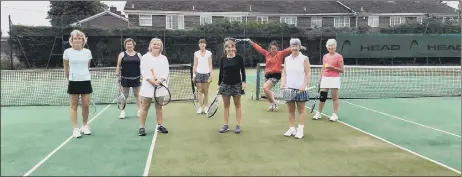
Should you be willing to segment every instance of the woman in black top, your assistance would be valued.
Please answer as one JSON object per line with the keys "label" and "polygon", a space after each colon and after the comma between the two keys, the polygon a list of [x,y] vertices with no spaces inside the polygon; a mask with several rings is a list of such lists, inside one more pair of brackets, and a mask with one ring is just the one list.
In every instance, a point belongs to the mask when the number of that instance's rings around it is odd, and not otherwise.
{"label": "woman in black top", "polygon": [[[119,87],[122,87],[122,91],[126,99],[128,99],[130,88],[130,86],[133,90],[134,95],[136,102],[137,114],[139,118],[140,103],[139,94],[139,89],[141,85],[141,81],[140,62],[142,57],[140,53],[133,50],[136,44],[134,40],[128,37],[124,42],[124,44],[126,51],[119,53],[116,71],[118,84]],[[119,118],[124,120],[125,116],[125,109],[121,111]]]}
{"label": "woman in black top", "polygon": [[222,57],[220,62],[219,79],[218,83],[219,87],[219,91],[218,94],[222,95],[223,100],[224,104],[224,125],[219,132],[222,133],[229,131],[228,120],[229,120],[229,116],[230,98],[233,97],[233,101],[235,106],[236,112],[236,126],[235,133],[240,133],[241,129],[240,126],[242,114],[241,107],[241,95],[245,94],[244,90],[246,85],[246,77],[243,56],[236,54],[236,50],[234,41],[228,40],[224,45],[226,56]]}

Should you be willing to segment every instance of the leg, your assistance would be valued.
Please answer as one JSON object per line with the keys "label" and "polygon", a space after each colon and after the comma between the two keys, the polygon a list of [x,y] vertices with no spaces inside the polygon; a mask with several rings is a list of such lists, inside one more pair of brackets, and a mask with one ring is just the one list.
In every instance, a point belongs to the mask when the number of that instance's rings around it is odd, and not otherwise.
{"label": "leg", "polygon": [[[155,108],[156,114],[157,126],[158,124],[157,130],[161,132],[162,133],[168,133],[168,131],[163,125],[163,112],[162,105],[155,102]],[[164,100],[164,98],[162,97],[156,97],[155,99],[159,100],[157,101],[160,102]]]}
{"label": "leg", "polygon": [[79,95],[77,94],[70,94],[70,118],[72,123],[72,127],[74,128],[78,128],[77,117],[77,109],[79,101]]}
{"label": "leg", "polygon": [[318,106],[318,112],[316,112],[314,117],[312,118],[316,120],[321,118],[321,114],[326,100],[327,100],[328,93],[328,89],[324,88],[323,88],[321,89],[320,90],[320,98]]}
{"label": "leg", "polygon": [[240,95],[238,96],[233,96],[233,101],[235,106],[236,112],[236,124],[237,124],[236,126],[235,133],[240,133],[241,130],[240,129],[241,122],[242,116],[241,101],[241,97]]}
{"label": "leg", "polygon": [[88,125],[89,108],[91,95],[89,94],[83,94],[81,95],[82,109],[82,122],[83,124],[81,129],[85,135],[90,135],[91,133],[90,129]]}
{"label": "leg", "polygon": [[222,96],[224,108],[224,126],[220,129],[220,133],[223,133],[229,130],[229,124],[228,126],[229,120],[229,114],[230,100],[230,96]]}
{"label": "leg", "polygon": [[140,116],[141,102],[140,96],[139,95],[140,87],[133,87],[132,90],[133,88],[133,92],[135,99],[137,109],[137,113],[138,117]]}
{"label": "leg", "polygon": [[332,88],[334,89],[331,89],[333,105],[333,113],[330,120],[333,121],[337,121],[338,119],[338,115],[337,117],[339,103],[338,94],[338,89],[336,88]]}
{"label": "leg", "polygon": [[145,136],[145,124],[149,108],[151,104],[152,100],[152,98],[149,98],[143,97],[142,104],[141,103],[140,118],[140,125],[139,136]]}
{"label": "leg", "polygon": [[[122,87],[122,92],[126,100],[128,100],[129,95],[129,91],[130,87]],[[123,110],[122,109],[119,117],[120,119],[124,119],[126,116],[125,107]],[[123,103],[121,104],[125,104],[127,103]]]}
{"label": "leg", "polygon": [[306,102],[296,102],[297,109],[298,113],[299,124],[296,135],[295,137],[299,139],[303,137],[304,135],[303,131],[304,129],[304,119],[306,112],[306,108],[305,106]]}
{"label": "leg", "polygon": [[205,83],[202,85],[203,101],[205,109],[207,109],[209,103],[208,96],[209,86],[210,84],[209,83]]}
{"label": "leg", "polygon": [[202,101],[204,101],[203,90],[203,83],[196,83],[197,89],[197,91],[200,93],[196,96],[198,96],[198,100],[200,104],[201,103],[203,104],[198,108],[197,113],[199,114],[203,112],[203,107],[204,109],[205,102]]}
{"label": "leg", "polygon": [[287,104],[288,108],[289,118],[289,130],[283,135],[286,136],[294,136],[296,134],[295,123],[295,102],[288,102]]}
{"label": "leg", "polygon": [[265,82],[263,89],[264,89],[264,92],[270,104],[270,107],[266,110],[271,111],[273,111],[274,107],[275,100],[273,96],[273,92],[272,94],[271,90],[274,85],[272,81],[271,82],[271,78],[269,79]]}

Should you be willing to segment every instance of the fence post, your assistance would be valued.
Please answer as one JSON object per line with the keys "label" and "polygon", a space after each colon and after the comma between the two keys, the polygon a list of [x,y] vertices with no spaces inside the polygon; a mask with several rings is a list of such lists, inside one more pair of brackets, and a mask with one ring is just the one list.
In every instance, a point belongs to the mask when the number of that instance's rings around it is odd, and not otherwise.
{"label": "fence post", "polygon": [[12,31],[12,26],[11,15],[7,16],[9,17],[9,40],[8,44],[9,42],[10,54],[10,69],[13,70],[14,70],[13,61],[13,49],[12,34],[13,34]]}

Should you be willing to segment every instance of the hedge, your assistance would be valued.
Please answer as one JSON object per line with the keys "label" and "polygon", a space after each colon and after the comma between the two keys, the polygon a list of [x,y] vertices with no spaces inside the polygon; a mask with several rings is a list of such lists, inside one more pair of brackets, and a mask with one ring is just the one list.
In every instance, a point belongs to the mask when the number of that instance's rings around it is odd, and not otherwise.
{"label": "hedge", "polygon": [[[198,50],[197,41],[204,37],[208,43],[207,49],[214,53],[214,61],[223,54],[223,37],[249,38],[265,47],[273,40],[277,40],[282,47],[287,47],[291,37],[299,37],[308,49],[314,64],[319,61],[320,56],[326,52],[322,44],[329,38],[334,38],[337,33],[368,34],[374,33],[393,34],[426,33],[431,34],[452,34],[461,32],[460,26],[449,23],[442,23],[431,19],[426,23],[421,24],[415,23],[405,24],[392,28],[378,28],[362,27],[340,28],[327,27],[312,29],[299,28],[292,25],[279,24],[237,23],[220,22],[201,26],[196,26],[189,30],[174,30],[139,28],[124,28],[120,29],[102,28],[77,28],[37,27],[14,25],[10,33],[13,39],[13,51],[19,59],[24,68],[62,67],[62,51],[69,46],[67,42],[70,32],[74,29],[81,29],[89,39],[87,48],[91,49],[94,59],[92,66],[115,66],[117,56],[123,49],[123,39],[129,37],[134,38],[137,43],[136,50],[142,53],[146,53],[149,41],[153,37],[160,37],[165,43],[165,54],[172,64],[191,63],[194,51]],[[244,54],[247,66],[253,66],[257,63],[264,62],[264,58],[247,44],[238,43],[238,53]],[[61,39],[57,38],[63,36],[64,49],[61,44]],[[57,55],[49,55],[52,53]]]}

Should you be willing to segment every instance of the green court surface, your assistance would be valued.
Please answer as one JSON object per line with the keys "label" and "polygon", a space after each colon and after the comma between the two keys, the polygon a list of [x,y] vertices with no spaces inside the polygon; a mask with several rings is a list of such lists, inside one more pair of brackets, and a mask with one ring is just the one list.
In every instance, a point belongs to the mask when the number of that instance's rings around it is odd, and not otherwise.
{"label": "green court surface", "polygon": [[[268,104],[265,100],[255,101],[250,99],[250,92],[255,87],[254,82],[248,84],[247,95],[242,97],[243,111],[242,134],[234,134],[235,120],[235,109],[231,105],[230,116],[230,132],[221,134],[217,131],[223,123],[223,108],[211,120],[204,115],[197,115],[192,102],[172,102],[164,108],[164,125],[170,130],[169,134],[154,134],[155,121],[154,110],[150,110],[147,125],[147,136],[141,137],[137,136],[139,124],[134,105],[127,105],[127,118],[122,120],[118,119],[119,111],[116,105],[97,105],[98,114],[90,116],[92,135],[66,141],[71,136],[72,130],[67,106],[51,107],[10,107],[2,108],[1,117],[1,170],[2,176],[14,176],[23,175],[30,171],[32,176],[45,175],[139,176],[182,175],[238,176],[245,175],[366,175],[370,176],[389,175],[403,175],[410,176],[423,175],[460,176],[461,165],[460,110],[460,97],[454,98],[380,99],[341,100],[339,114],[340,122],[330,123],[325,117],[317,121],[311,120],[312,115],[308,112],[305,118],[305,137],[299,140],[282,136],[288,127],[286,106],[281,104],[279,112],[265,112]],[[329,99],[323,112],[327,115],[331,114],[332,103]],[[209,89],[216,91],[216,78]],[[253,71],[248,71],[250,81],[254,80]]]}

